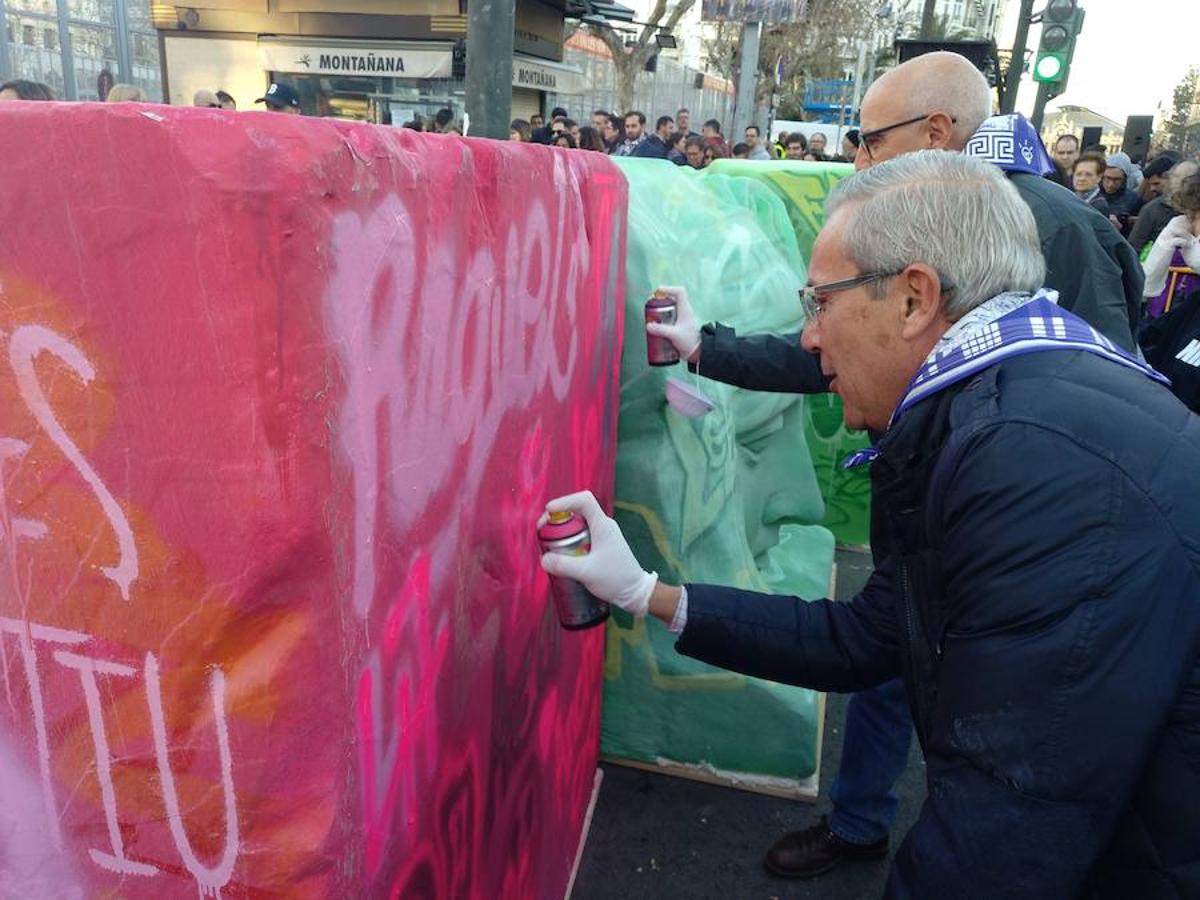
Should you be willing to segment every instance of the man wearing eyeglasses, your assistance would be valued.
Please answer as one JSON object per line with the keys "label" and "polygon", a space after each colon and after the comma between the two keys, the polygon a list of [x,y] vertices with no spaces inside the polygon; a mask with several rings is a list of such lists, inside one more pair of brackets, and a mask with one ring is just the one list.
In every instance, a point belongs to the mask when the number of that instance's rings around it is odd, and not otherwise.
{"label": "man wearing eyeglasses", "polygon": [[[843,401],[846,424],[871,431],[874,445],[851,460],[872,463],[872,544],[878,562],[864,589],[849,602],[813,601],[702,584],[668,585],[641,568],[614,521],[588,491],[549,501],[547,511],[572,510],[587,519],[593,544],[587,556],[544,555],[546,572],[580,581],[595,595],[638,617],[652,614],[679,635],[678,652],[747,675],[823,690],[859,691],[903,680],[906,730],[915,722],[926,762],[927,793],[919,818],[894,854],[885,898],[1200,898],[1200,545],[1200,422],[1171,393],[1163,377],[1057,305],[1042,286],[1045,268],[1032,212],[999,168],[959,153],[919,152],[898,157],[838,184],[827,203],[828,221],[813,247],[803,343]],[[827,829],[807,832],[811,861],[830,838]]]}
{"label": "man wearing eyeglasses", "polygon": [[[912,734],[911,718],[901,682],[894,680],[854,695],[848,703],[840,770],[831,790],[832,812],[808,828],[783,835],[768,851],[763,865],[780,877],[803,878],[819,876],[846,862],[884,859],[898,804],[893,785],[907,764]],[[1007,178],[1033,214],[1046,267],[1045,286],[1058,292],[1058,301],[1122,349],[1133,350],[1131,324],[1140,313],[1143,274],[1135,253],[1103,217],[1057,185],[1023,172]],[[921,149],[961,150],[991,113],[991,92],[984,77],[963,57],[950,53],[930,53],[900,65],[875,81],[862,101],[860,138],[854,163],[857,171]],[[647,331],[670,339],[694,372],[751,390],[817,393],[829,390],[830,377],[820,354],[801,347],[800,335],[738,337],[733,330],[716,322],[700,327],[684,294],[677,298],[677,322],[675,326],[647,325]],[[824,296],[836,304],[840,285],[821,285],[811,271],[806,305],[807,321],[812,322]],[[890,551],[876,521],[872,521],[871,547],[876,569],[886,568]],[[845,398],[846,381],[833,386]]]}

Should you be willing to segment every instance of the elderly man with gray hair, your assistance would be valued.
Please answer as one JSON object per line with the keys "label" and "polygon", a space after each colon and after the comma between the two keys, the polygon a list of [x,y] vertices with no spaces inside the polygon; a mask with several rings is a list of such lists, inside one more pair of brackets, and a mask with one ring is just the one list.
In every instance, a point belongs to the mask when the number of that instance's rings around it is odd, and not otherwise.
{"label": "elderly man with gray hair", "polygon": [[878,437],[851,462],[870,461],[876,535],[890,548],[860,594],[848,603],[812,602],[708,585],[668,586],[638,565],[617,526],[588,491],[552,500],[546,510],[572,509],[587,518],[593,542],[589,556],[543,556],[547,572],[579,580],[596,595],[637,616],[653,614],[679,635],[677,651],[730,670],[821,690],[860,691],[901,675],[927,763],[928,794],[919,818],[896,853],[886,890],[888,898],[1200,897],[1200,556],[1200,422],[1168,390],[1162,377],[1063,308],[1042,287],[1044,268],[1032,213],[999,169],[963,155],[928,151],[898,157],[840,183],[827,203],[829,218],[813,249],[804,341],[843,400],[846,422]]}
{"label": "elderly man with gray hair", "polygon": [[[785,833],[767,851],[763,865],[778,877],[805,878],[825,874],[844,862],[884,859],[899,801],[892,787],[907,765],[914,727],[902,685],[897,679],[854,695],[847,704],[841,762],[830,792],[832,811],[806,828]],[[1044,286],[1057,292],[1059,306],[1074,313],[1124,350],[1134,351],[1132,325],[1140,319],[1144,278],[1136,253],[1105,218],[1056,184],[1028,171],[1011,171],[1006,177],[1033,215],[1046,272]],[[991,112],[991,93],[985,77],[964,57],[946,51],[922,55],[887,72],[872,84],[861,105],[862,131],[854,166],[859,170],[922,149],[965,151]],[[684,293],[679,292],[677,325],[647,325],[648,331],[668,337],[693,369],[710,378],[754,390],[814,393],[829,389],[820,355],[807,352],[798,335],[739,335],[721,323],[697,324]],[[877,568],[887,567],[891,549],[877,520],[872,523],[871,551]]]}

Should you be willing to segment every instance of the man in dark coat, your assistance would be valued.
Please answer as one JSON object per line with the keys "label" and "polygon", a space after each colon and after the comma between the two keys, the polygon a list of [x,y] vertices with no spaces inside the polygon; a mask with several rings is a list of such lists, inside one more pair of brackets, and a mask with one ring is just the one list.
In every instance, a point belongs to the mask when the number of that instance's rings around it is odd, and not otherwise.
{"label": "man in dark coat", "polygon": [[906,153],[841,183],[828,201],[829,221],[813,248],[804,342],[843,401],[846,424],[880,436],[857,461],[872,459],[873,531],[886,553],[862,592],[849,603],[812,602],[708,585],[669,586],[639,567],[616,525],[587,492],[553,500],[547,510],[572,509],[587,518],[593,544],[588,556],[543,556],[548,573],[581,581],[592,593],[637,616],[653,614],[680,635],[677,650],[726,669],[823,690],[860,691],[901,675],[926,760],[928,792],[920,817],[895,854],[886,897],[1067,898],[1188,898],[1200,896],[1200,542],[1200,422],[1169,391],[1159,376],[1037,290],[1044,270],[1031,210],[997,168],[956,153]]}
{"label": "man in dark coat", "polygon": [[[843,861],[885,857],[897,801],[891,787],[906,765],[912,734],[900,685],[890,682],[855,695],[848,704],[841,767],[831,790],[832,813],[806,829],[786,833],[768,851],[764,865],[783,877],[810,877],[828,872]],[[1046,266],[1045,285],[1057,291],[1059,304],[1083,318],[1109,340],[1128,351],[1132,346],[1131,324],[1139,318],[1144,273],[1132,249],[1103,217],[1058,186],[1027,172],[1012,172],[1008,178],[1033,213]],[[950,53],[929,53],[905,63],[876,80],[864,98],[862,108],[863,131],[856,160],[858,169],[923,148],[962,150],[991,112],[990,90],[984,77],[963,57]],[[683,296],[676,327],[652,325],[650,330],[672,340],[691,368],[704,376],[753,390],[817,393],[828,389],[819,357],[803,350],[799,335],[739,337],[732,329],[718,324],[699,326]],[[871,544],[877,568],[884,567],[890,550],[874,528]]]}

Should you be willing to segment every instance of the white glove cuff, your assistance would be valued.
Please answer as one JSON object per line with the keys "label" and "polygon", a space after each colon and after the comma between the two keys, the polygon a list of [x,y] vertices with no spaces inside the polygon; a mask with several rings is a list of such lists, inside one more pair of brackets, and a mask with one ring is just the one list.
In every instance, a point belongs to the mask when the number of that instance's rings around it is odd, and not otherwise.
{"label": "white glove cuff", "polygon": [[617,605],[624,609],[636,618],[644,618],[648,613],[650,597],[659,580],[656,572],[647,572],[643,571],[638,583],[629,590],[625,592],[623,596],[616,601]]}

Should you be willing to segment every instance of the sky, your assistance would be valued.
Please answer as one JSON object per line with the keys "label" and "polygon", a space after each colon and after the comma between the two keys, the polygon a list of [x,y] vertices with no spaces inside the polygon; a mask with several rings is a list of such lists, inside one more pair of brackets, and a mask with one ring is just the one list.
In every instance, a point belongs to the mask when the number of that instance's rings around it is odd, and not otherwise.
{"label": "sky", "polygon": [[[1200,6],[1192,0],[1080,0],[1086,16],[1072,62],[1067,91],[1048,103],[1048,111],[1063,105],[1082,105],[1123,124],[1128,115],[1154,115],[1161,102],[1164,114],[1170,114],[1173,90],[1191,64],[1200,66]],[[1011,48],[1020,0],[1010,0],[997,42],[1001,48]],[[1036,85],[1027,74],[1023,79],[1017,108],[1029,115],[1035,102]],[[1031,26],[1028,47],[1036,50],[1040,26]],[[1045,0],[1036,0],[1035,11],[1045,6]]]}

